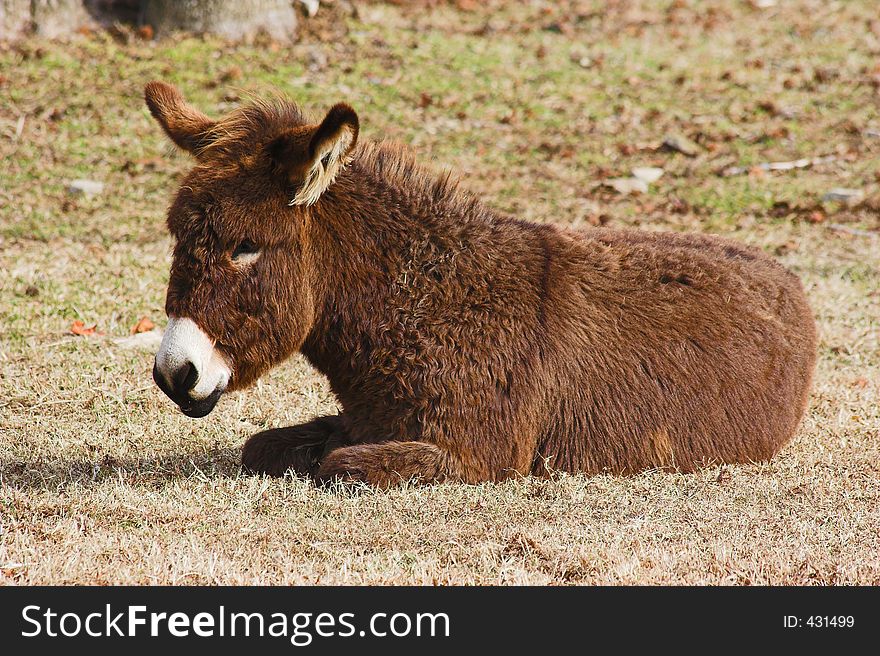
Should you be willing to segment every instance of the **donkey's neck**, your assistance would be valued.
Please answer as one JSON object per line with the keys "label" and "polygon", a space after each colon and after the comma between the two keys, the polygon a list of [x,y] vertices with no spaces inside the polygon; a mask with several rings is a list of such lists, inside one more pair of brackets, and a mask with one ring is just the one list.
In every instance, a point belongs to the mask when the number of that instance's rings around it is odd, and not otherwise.
{"label": "donkey's neck", "polygon": [[427,293],[439,283],[420,278],[434,275],[456,257],[470,258],[475,252],[491,256],[493,226],[502,219],[472,198],[457,192],[444,178],[431,179],[419,170],[404,176],[398,168],[390,174],[356,162],[344,172],[311,209],[310,227],[314,277],[313,283],[316,313],[314,326],[301,350],[328,379],[344,405],[347,385],[355,385],[375,363],[378,352],[386,348],[387,330],[404,331],[408,316],[419,303],[418,295]]}

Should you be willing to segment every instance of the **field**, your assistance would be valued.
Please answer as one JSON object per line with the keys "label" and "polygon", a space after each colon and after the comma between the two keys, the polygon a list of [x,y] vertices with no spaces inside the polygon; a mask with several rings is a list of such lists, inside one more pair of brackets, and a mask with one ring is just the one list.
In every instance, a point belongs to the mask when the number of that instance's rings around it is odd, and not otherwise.
{"label": "field", "polygon": [[[155,43],[126,32],[81,34],[62,44],[33,39],[0,50],[0,584],[66,584],[880,584],[880,66],[880,23],[874,1],[745,1],[459,2],[359,3],[356,15],[328,3],[294,46],[261,41],[246,46],[183,36]],[[162,327],[171,242],[164,228],[164,211],[189,160],[171,150],[142,103],[142,85],[155,77],[173,82],[199,107],[215,116],[267,90],[281,90],[317,114],[342,99],[359,111],[363,139],[388,137],[412,144],[436,168],[452,168],[490,205],[525,219],[572,225],[717,232],[766,249],[803,278],[820,327],[820,353],[811,406],[796,439],[770,463],[715,467],[693,474],[650,472],[628,478],[568,476],[472,486],[450,484],[392,490],[321,490],[299,478],[263,479],[239,471],[240,446],[253,431],[300,422],[336,407],[326,381],[298,357],[275,370],[250,391],[228,396],[205,420],[189,420],[151,383],[155,333],[129,334],[143,316]],[[635,167],[660,167],[665,173],[643,193],[623,194],[612,187]],[[101,194],[73,195],[67,185],[80,178],[103,182]],[[773,171],[760,164],[801,160],[798,167]],[[75,320],[96,332],[72,335]]]}

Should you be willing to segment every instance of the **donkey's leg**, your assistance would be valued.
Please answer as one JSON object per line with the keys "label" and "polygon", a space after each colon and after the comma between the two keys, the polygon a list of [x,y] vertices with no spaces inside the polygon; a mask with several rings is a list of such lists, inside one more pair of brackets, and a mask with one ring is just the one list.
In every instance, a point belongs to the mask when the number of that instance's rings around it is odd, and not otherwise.
{"label": "donkey's leg", "polygon": [[405,442],[390,442],[362,444],[337,448],[326,454],[320,464],[316,476],[318,482],[329,482],[334,480],[359,481],[383,488],[397,485],[410,480],[426,483],[466,478],[448,452],[433,444],[413,441]]}
{"label": "donkey's leg", "polygon": [[288,470],[292,470],[299,474],[312,477],[316,473],[320,459],[328,448],[340,443],[344,430],[341,416],[327,416],[317,418],[307,423],[289,427],[267,430],[251,436],[244,445],[242,452],[242,467],[253,473],[281,476]]}

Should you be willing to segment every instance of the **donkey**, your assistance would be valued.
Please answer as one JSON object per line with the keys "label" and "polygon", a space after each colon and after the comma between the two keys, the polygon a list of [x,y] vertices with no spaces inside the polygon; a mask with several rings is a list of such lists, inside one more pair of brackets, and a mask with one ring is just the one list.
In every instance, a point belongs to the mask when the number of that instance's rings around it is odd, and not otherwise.
{"label": "donkey", "polygon": [[630,474],[648,469],[690,471],[709,464],[766,461],[791,439],[806,408],[816,353],[815,323],[798,278],[760,251],[712,236],[598,228],[576,230],[508,218],[479,202],[448,175],[429,174],[403,146],[360,141],[358,115],[348,104],[335,104],[320,122],[310,122],[295,104],[282,100],[256,101],[217,121],[196,110],[170,85],[153,81],[144,89],[147,107],[171,140],[196,158],[173,200],[166,223],[175,240],[166,304],[169,322],[152,371],[157,384],[189,417],[207,416],[224,392],[246,388],[271,367],[299,351],[328,379],[341,407],[340,414],[255,434],[243,445],[242,464],[247,471],[278,476],[290,470],[320,482],[341,479],[385,487],[405,481],[498,481],[512,476],[566,472]]}

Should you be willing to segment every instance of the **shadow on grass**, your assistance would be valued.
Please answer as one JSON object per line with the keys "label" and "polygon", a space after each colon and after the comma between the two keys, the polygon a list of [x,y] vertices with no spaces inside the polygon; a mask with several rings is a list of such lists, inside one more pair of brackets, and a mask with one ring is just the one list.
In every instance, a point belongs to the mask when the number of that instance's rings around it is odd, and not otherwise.
{"label": "shadow on grass", "polygon": [[237,447],[216,447],[211,449],[180,453],[171,453],[149,457],[128,459],[106,456],[93,459],[51,460],[37,458],[33,460],[19,459],[0,459],[0,482],[3,486],[25,490],[57,491],[69,486],[94,487],[115,479],[128,486],[161,488],[175,481],[187,479],[205,480],[224,478],[234,478],[243,474],[240,465],[241,450]]}

